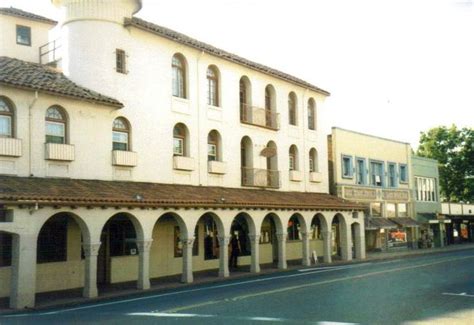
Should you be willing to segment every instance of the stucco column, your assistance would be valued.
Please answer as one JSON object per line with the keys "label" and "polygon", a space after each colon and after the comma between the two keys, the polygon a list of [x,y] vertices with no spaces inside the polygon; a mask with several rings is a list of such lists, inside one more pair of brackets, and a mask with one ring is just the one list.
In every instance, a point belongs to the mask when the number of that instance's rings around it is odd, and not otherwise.
{"label": "stucco column", "polygon": [[287,234],[285,233],[277,233],[276,235],[278,243],[278,268],[281,269],[286,269],[287,267],[286,254],[286,242]]}
{"label": "stucco column", "polygon": [[145,290],[150,288],[149,266],[150,258],[150,252],[153,239],[148,240],[137,240],[136,242],[139,253],[139,270],[138,275],[137,288],[141,290]]}
{"label": "stucco column", "polygon": [[327,263],[331,263],[332,261],[332,232],[328,231],[325,231],[321,232],[323,239],[323,252],[324,262]]}
{"label": "stucco column", "polygon": [[195,238],[191,237],[186,239],[182,239],[183,255],[183,270],[181,280],[181,282],[186,283],[192,283],[193,281],[193,267],[192,263],[193,253],[192,251]]}
{"label": "stucco column", "polygon": [[339,225],[340,229],[340,234],[341,234],[340,238],[341,252],[341,259],[345,261],[351,261],[352,259],[352,242],[350,226]]}
{"label": "stucco column", "polygon": [[219,244],[219,277],[229,277],[229,270],[228,263],[229,265],[228,257],[229,259],[228,252],[228,246],[230,242],[230,236],[218,236]]}
{"label": "stucco column", "polygon": [[249,236],[251,243],[251,266],[250,271],[253,273],[259,273],[260,271],[259,256],[259,247],[260,235],[249,235]]}
{"label": "stucco column", "polygon": [[10,303],[10,308],[16,309],[33,308],[35,304],[36,278],[37,246],[37,239],[36,235],[26,234],[20,235],[13,235],[12,250],[11,282]]}
{"label": "stucco column", "polygon": [[303,251],[302,256],[302,265],[305,266],[309,266],[311,265],[310,254],[310,249],[309,234],[306,232],[300,232],[300,233],[302,237],[302,247]]}
{"label": "stucco column", "polygon": [[83,243],[83,247],[85,258],[85,268],[84,281],[83,296],[87,298],[92,298],[98,296],[97,282],[97,260],[101,243],[100,241],[95,243]]}
{"label": "stucco column", "polygon": [[366,258],[365,241],[365,234],[362,232],[364,231],[356,231],[354,235],[354,242],[356,258],[359,259],[364,259]]}

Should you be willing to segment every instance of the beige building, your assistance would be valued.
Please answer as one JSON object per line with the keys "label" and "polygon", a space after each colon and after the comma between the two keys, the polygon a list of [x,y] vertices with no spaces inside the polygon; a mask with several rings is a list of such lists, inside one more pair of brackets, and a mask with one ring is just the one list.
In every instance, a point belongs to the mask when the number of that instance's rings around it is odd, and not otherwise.
{"label": "beige building", "polygon": [[368,251],[386,250],[411,247],[415,249],[418,224],[413,220],[412,180],[410,176],[411,156],[411,149],[409,144],[393,140],[386,139],[340,128],[332,127],[332,133],[328,136],[329,160],[329,175],[331,187],[331,193],[341,198],[366,205],[365,221],[366,247]]}
{"label": "beige building", "polygon": [[215,270],[216,276],[226,277],[236,270],[258,273],[262,267],[286,268],[288,262],[309,265],[315,255],[329,263],[335,257],[348,260],[365,257],[364,223],[361,206],[329,194],[326,139],[321,130],[320,112],[329,93],[296,77],[245,59],[134,16],[141,8],[141,0],[54,0],[63,15],[59,23],[13,8],[0,8],[0,29],[8,31],[1,37],[0,56],[0,302],[8,300],[12,308],[33,307],[38,293],[82,288],[84,297],[96,297],[102,288],[116,283],[135,282],[139,289],[146,289],[166,276],[177,276],[187,284],[202,271]]}

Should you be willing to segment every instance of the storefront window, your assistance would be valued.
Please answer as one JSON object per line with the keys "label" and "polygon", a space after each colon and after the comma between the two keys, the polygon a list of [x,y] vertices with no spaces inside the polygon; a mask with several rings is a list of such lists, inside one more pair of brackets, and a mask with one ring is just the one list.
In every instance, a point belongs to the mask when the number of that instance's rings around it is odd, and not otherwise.
{"label": "storefront window", "polygon": [[388,218],[392,218],[396,217],[396,205],[393,203],[387,203],[386,208],[387,206],[387,216]]}
{"label": "storefront window", "polygon": [[322,239],[321,228],[319,219],[314,219],[311,225],[310,232],[310,239],[314,240],[317,239]]}
{"label": "storefront window", "polygon": [[[180,229],[179,226],[176,226],[174,232],[174,257],[182,257],[183,255],[183,245],[181,241],[180,233]],[[198,226],[196,226],[195,229],[195,235],[194,233],[195,239],[193,245],[193,256],[198,256],[199,254],[198,246],[199,241],[198,234]]]}
{"label": "storefront window", "polygon": [[370,204],[371,211],[371,215],[374,217],[380,217],[382,216],[381,209],[381,203],[377,202],[374,202]]}
{"label": "storefront window", "polygon": [[274,224],[273,220],[270,218],[266,218],[262,224],[261,231],[260,240],[260,244],[268,244],[273,242]]}
{"label": "storefront window", "polygon": [[243,216],[238,216],[232,224],[231,229],[231,235],[236,237],[238,241],[240,249],[240,256],[249,256],[251,253],[250,240],[248,236],[249,232],[248,228],[248,224]]}

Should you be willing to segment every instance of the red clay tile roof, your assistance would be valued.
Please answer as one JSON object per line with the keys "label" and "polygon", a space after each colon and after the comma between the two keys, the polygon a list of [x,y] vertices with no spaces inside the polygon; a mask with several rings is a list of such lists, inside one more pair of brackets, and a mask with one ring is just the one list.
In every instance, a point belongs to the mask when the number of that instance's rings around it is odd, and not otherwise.
{"label": "red clay tile roof", "polygon": [[0,84],[27,89],[36,90],[50,94],[74,98],[116,107],[123,107],[122,103],[115,99],[98,93],[89,89],[78,85],[53,68],[43,65],[24,61],[4,56],[0,56]]}
{"label": "red clay tile roof", "polygon": [[[315,209],[362,210],[363,206],[336,197],[328,194],[320,193],[289,192],[265,190],[167,184],[134,182],[44,178],[0,176],[0,204],[32,204],[36,202],[47,205],[115,206],[179,207],[198,207],[217,208],[230,207],[234,208]],[[137,199],[138,194],[141,198]]]}
{"label": "red clay tile roof", "polygon": [[141,19],[136,17],[131,18],[133,19],[125,18],[125,25],[133,26],[176,42],[180,43],[207,53],[252,69],[298,85],[328,96],[330,95],[330,93],[320,88],[305,81],[288,74],[255,62],[246,59],[213,46],[172,30]]}
{"label": "red clay tile roof", "polygon": [[12,7],[8,8],[4,7],[6,8],[0,8],[0,14],[18,17],[36,21],[47,23],[52,25],[56,25],[57,21],[48,18],[43,16],[38,15],[28,12],[15,8]]}

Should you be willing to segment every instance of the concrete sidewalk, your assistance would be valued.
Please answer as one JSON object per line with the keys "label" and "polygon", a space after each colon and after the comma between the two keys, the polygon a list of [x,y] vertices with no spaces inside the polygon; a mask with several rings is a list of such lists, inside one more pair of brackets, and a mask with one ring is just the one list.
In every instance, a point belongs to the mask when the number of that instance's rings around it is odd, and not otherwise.
{"label": "concrete sidewalk", "polygon": [[[260,274],[250,273],[248,267],[241,267],[237,270],[234,270],[228,278],[218,278],[216,270],[195,273],[193,284],[184,284],[179,282],[180,276],[175,276],[151,280],[152,287],[146,291],[136,289],[136,281],[132,282],[115,285],[111,285],[104,288],[99,288],[100,296],[92,299],[82,298],[82,289],[77,289],[58,292],[36,294],[36,306],[33,310],[39,310],[48,308],[72,306],[79,304],[111,300],[123,297],[140,296],[168,291],[180,288],[188,288],[204,284],[216,283],[231,280],[266,275],[274,273],[291,271],[304,268],[295,261],[289,261],[287,270],[283,271],[268,265],[262,267]],[[386,252],[368,253],[366,259],[362,260],[344,261],[335,259],[332,263],[321,263],[311,265],[311,267],[319,267],[360,263],[369,261],[386,260],[404,258],[413,258],[417,256],[431,254],[436,254],[466,250],[474,250],[474,243],[472,244],[453,245],[442,248],[407,250],[392,252]],[[8,308],[8,299],[0,299],[0,314],[19,312]]]}

